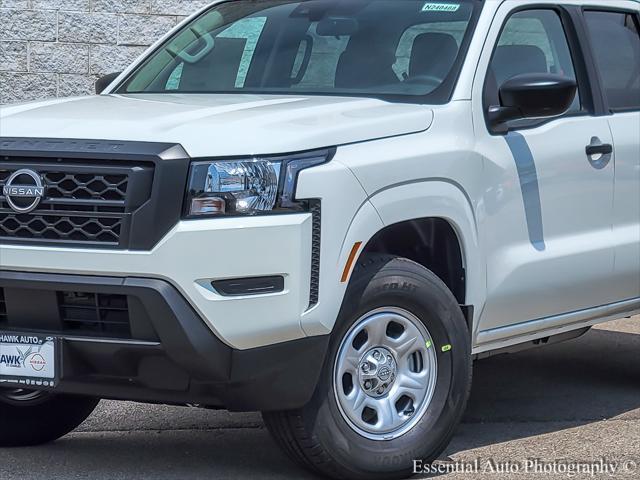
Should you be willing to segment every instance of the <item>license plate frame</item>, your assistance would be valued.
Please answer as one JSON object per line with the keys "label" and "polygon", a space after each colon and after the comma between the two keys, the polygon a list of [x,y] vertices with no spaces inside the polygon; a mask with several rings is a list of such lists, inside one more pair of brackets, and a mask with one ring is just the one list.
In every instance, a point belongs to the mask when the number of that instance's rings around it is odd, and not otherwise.
{"label": "license plate frame", "polygon": [[16,386],[24,388],[49,389],[57,387],[59,378],[59,339],[53,336],[37,334],[0,331],[0,386]]}

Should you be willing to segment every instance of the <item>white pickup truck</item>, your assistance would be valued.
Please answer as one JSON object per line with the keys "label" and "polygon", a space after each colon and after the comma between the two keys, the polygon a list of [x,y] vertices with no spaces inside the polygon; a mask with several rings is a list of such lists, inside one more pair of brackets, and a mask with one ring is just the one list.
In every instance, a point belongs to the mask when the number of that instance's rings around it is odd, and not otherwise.
{"label": "white pickup truck", "polygon": [[123,72],[99,80],[97,96],[2,106],[0,120],[0,446],[33,445],[53,440],[76,428],[103,398],[264,412],[266,426],[295,462],[336,478],[394,478],[411,474],[415,461],[431,462],[444,451],[463,413],[470,388],[474,358],[577,337],[593,325],[640,311],[640,3],[635,0],[264,0],[220,1],[190,17]]}

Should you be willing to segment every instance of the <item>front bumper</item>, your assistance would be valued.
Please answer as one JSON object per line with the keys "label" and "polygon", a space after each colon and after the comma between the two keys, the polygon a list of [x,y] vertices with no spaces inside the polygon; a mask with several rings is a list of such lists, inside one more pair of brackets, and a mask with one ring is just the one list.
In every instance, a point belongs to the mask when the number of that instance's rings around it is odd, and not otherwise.
{"label": "front bumper", "polygon": [[[231,348],[250,349],[307,337],[301,325],[303,315],[310,309],[314,236],[313,217],[311,213],[283,215],[180,221],[151,251],[117,250],[0,244],[0,270],[26,272],[100,276],[153,278],[163,280],[174,286],[196,311],[213,333]],[[284,276],[284,290],[278,293],[231,297],[220,295],[212,286],[212,281],[217,280],[278,275]]]}
{"label": "front bumper", "polygon": [[[198,404],[240,411],[295,409],[307,404],[313,393],[323,364],[329,336],[310,337],[259,348],[240,350],[229,347],[217,337],[175,287],[161,279],[102,277],[0,271],[0,287],[6,314],[0,317],[0,331],[51,333],[60,339],[58,392],[87,395],[103,398],[179,404]],[[86,335],[65,330],[61,302],[71,292],[76,295],[126,296],[128,329],[126,334],[116,339],[108,333]]]}

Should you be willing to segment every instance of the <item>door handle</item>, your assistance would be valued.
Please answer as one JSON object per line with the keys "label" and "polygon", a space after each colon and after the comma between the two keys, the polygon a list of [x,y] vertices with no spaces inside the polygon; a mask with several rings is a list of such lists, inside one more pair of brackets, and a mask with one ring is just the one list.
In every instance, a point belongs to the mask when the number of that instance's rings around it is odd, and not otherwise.
{"label": "door handle", "polygon": [[597,137],[592,137],[590,145],[586,146],[586,151],[590,164],[595,168],[599,170],[604,169],[608,165],[611,160],[613,151],[613,146],[610,144],[605,144]]}
{"label": "door handle", "polygon": [[598,154],[603,155],[608,155],[613,153],[613,146],[610,144],[605,144],[593,142],[586,147],[586,154],[589,156],[593,156]]}

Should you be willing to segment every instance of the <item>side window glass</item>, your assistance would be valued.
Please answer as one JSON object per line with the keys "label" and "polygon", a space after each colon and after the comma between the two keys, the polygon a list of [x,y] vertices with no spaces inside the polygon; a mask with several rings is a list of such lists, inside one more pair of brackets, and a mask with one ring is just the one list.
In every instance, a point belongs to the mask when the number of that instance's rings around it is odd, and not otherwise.
{"label": "side window glass", "polygon": [[[576,75],[568,43],[560,17],[554,10],[529,10],[513,14],[506,23],[497,45],[490,64],[487,79],[485,103],[497,104],[499,87],[506,81],[518,75],[534,73],[554,73],[576,80]],[[581,107],[579,96],[577,94],[574,103],[570,109],[570,113],[580,111]]]}
{"label": "side window glass", "polygon": [[586,11],[585,17],[597,66],[603,83],[603,87],[612,111],[640,109],[640,36],[634,15],[615,12]]}

